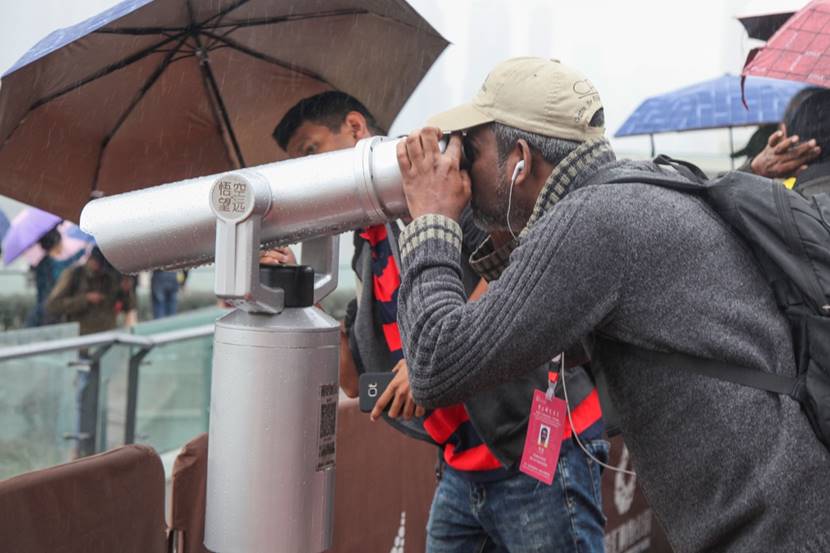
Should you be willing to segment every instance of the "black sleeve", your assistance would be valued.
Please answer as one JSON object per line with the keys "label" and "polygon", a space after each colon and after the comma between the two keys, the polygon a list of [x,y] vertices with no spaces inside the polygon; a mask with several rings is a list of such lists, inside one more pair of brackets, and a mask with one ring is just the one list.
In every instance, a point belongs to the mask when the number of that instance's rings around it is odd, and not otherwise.
{"label": "black sleeve", "polygon": [[347,303],[344,321],[344,325],[347,335],[350,335],[357,315],[357,298],[353,298],[352,300]]}
{"label": "black sleeve", "polygon": [[362,251],[362,249],[367,241],[360,237],[360,233],[357,231],[353,231],[353,244],[354,250],[351,262],[351,268],[356,274],[360,274],[357,267]]}

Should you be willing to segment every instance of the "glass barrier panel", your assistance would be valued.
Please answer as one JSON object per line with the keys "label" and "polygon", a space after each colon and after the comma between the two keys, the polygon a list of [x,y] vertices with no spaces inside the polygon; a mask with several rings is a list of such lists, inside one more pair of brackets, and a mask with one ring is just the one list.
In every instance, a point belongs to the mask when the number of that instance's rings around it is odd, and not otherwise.
{"label": "glass barrier panel", "polygon": [[[102,357],[100,361],[101,381],[99,401],[98,430],[98,445],[101,450],[107,450],[124,444],[124,437],[126,416],[127,380],[130,352],[131,348],[123,345],[114,345]],[[118,330],[126,332],[126,328]]]}
{"label": "glass barrier panel", "polygon": [[[136,420],[136,441],[149,444],[161,452],[177,449],[194,437],[208,428],[213,337],[209,336],[160,346],[153,349],[144,360],[140,368]],[[134,327],[133,332],[138,335],[155,335],[159,333],[211,324],[228,310],[218,308],[204,308],[174,316],[141,323]]]}
{"label": "glass barrier panel", "polygon": [[[70,364],[78,358],[75,350],[4,361],[0,361],[0,377],[3,383],[0,391],[0,479],[72,460],[75,454],[76,442],[66,437],[77,432],[76,380],[78,371]],[[0,333],[0,348],[78,336],[79,330],[76,322]]]}

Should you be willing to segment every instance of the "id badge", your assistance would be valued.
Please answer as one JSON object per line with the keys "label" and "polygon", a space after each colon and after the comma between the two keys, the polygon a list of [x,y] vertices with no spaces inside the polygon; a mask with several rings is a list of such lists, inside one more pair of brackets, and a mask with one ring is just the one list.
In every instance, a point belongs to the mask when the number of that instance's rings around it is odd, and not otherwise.
{"label": "id badge", "polygon": [[565,401],[537,389],[534,394],[523,453],[520,464],[520,471],[548,485],[553,482],[566,423],[567,409]]}

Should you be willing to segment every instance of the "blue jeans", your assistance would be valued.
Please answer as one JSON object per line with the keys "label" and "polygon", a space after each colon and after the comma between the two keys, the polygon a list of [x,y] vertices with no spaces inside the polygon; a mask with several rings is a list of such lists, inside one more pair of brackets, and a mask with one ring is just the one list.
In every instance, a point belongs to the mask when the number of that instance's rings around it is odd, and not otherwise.
{"label": "blue jeans", "polygon": [[159,318],[175,315],[177,306],[177,295],[179,287],[176,272],[155,271],[152,276],[151,281],[151,292],[153,312],[153,318]]}
{"label": "blue jeans", "polygon": [[[489,483],[471,482],[450,468],[446,469],[435,493],[427,528],[427,553],[604,553],[604,524],[600,488],[601,471],[599,465],[589,459],[573,440],[563,442],[553,484],[548,486],[522,473],[500,481]],[[607,462],[608,443],[597,439],[584,445],[599,460]]]}

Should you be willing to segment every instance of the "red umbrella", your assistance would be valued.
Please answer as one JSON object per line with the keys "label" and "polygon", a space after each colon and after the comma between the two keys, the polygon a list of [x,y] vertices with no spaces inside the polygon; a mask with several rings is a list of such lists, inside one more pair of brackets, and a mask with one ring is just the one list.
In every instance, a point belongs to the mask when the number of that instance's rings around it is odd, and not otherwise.
{"label": "red umbrella", "polygon": [[804,82],[820,86],[830,86],[830,0],[813,0],[784,23],[763,47],[750,52],[742,73],[743,76],[757,76]]}

